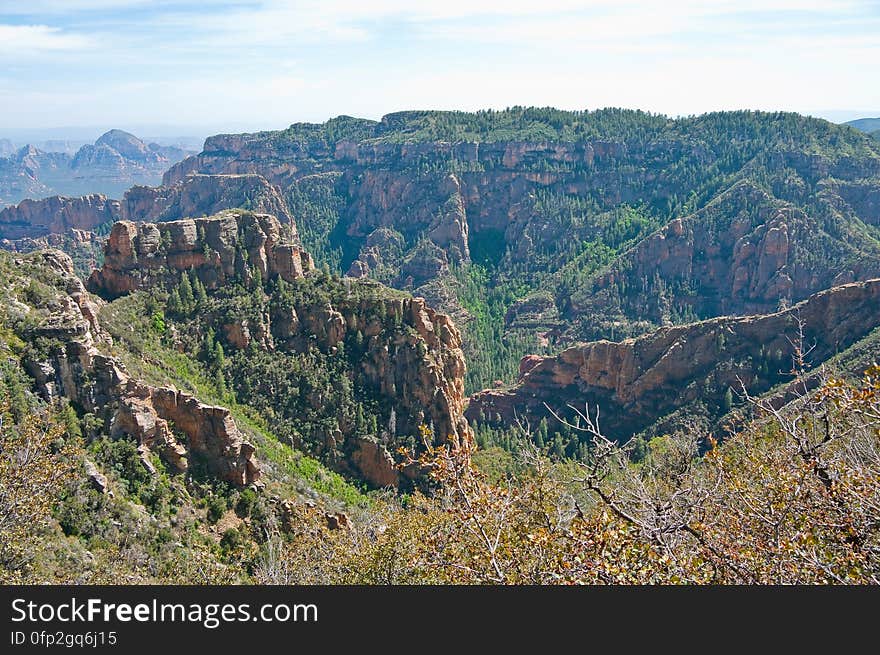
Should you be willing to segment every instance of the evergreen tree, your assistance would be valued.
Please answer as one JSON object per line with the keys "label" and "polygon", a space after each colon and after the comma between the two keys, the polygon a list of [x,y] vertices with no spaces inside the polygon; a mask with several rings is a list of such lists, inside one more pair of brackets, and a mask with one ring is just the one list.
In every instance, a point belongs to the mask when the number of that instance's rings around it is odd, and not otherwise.
{"label": "evergreen tree", "polygon": [[207,293],[204,284],[196,277],[194,277],[194,285],[193,285],[195,300],[197,307],[204,308],[207,303]]}
{"label": "evergreen tree", "polygon": [[733,394],[732,389],[729,385],[724,394],[722,401],[722,408],[724,412],[728,412],[731,408],[733,403]]}
{"label": "evergreen tree", "polygon": [[535,443],[538,448],[543,450],[545,447],[545,440],[544,436],[542,436],[541,432],[536,432],[534,439]]}
{"label": "evergreen tree", "polygon": [[195,300],[191,283],[188,274],[182,274],[178,289],[180,298],[181,310],[183,314],[191,314],[194,308]]}
{"label": "evergreen tree", "polygon": [[167,303],[167,307],[170,314],[178,315],[182,313],[182,308],[180,295],[178,290],[175,286],[170,292]]}

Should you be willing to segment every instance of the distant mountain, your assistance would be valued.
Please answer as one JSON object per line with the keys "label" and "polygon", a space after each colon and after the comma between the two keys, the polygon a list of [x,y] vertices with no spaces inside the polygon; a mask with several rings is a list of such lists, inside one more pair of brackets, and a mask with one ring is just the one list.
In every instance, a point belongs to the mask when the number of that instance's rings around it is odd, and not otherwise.
{"label": "distant mountain", "polygon": [[862,131],[872,133],[880,131],[880,117],[875,118],[862,118],[846,122],[845,124]]}
{"label": "distant mountain", "polygon": [[70,142],[56,141],[41,144],[50,151],[30,145],[15,149],[11,140],[0,140],[0,206],[17,203],[26,198],[37,199],[59,194],[76,196],[97,193],[118,196],[135,184],[148,185],[158,184],[165,169],[192,153],[184,149],[145,142],[131,134],[120,130],[111,130],[103,135],[93,144],[84,145],[74,152]]}
{"label": "distant mountain", "polygon": [[87,145],[87,142],[55,139],[51,139],[40,143],[34,144],[38,149],[47,152],[57,152],[66,153],[72,155],[76,153],[82,146]]}
{"label": "distant mountain", "polygon": [[144,137],[145,141],[151,144],[157,144],[160,146],[171,146],[183,150],[195,153],[201,150],[204,140],[203,136],[184,135],[186,136],[156,136]]}

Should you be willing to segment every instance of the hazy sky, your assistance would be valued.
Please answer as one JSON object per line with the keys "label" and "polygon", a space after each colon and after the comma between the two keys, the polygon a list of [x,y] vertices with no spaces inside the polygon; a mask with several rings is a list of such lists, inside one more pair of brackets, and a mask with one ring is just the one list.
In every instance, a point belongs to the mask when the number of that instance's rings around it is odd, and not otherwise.
{"label": "hazy sky", "polygon": [[279,128],[296,121],[320,121],[340,113],[375,118],[392,111],[416,108],[471,109],[517,105],[549,105],[565,108],[631,107],[676,115],[737,108],[794,110],[840,120],[858,115],[880,115],[880,1],[768,0],[665,1],[587,0],[444,0],[0,0],[0,127],[182,125],[235,129]]}

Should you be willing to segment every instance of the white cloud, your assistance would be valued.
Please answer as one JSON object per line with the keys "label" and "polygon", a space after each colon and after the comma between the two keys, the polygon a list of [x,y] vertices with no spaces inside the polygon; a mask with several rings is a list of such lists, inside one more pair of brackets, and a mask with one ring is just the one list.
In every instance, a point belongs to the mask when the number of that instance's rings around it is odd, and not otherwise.
{"label": "white cloud", "polygon": [[10,25],[0,24],[0,55],[31,54],[45,52],[79,50],[89,47],[91,41],[88,37],[78,34],[65,33],[59,28],[42,25]]}

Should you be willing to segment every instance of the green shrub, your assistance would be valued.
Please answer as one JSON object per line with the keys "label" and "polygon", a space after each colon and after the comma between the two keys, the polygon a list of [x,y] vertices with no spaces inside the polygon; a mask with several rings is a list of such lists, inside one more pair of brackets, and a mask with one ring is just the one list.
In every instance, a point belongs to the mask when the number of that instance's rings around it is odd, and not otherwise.
{"label": "green shrub", "polygon": [[239,496],[235,509],[237,515],[243,518],[251,515],[253,509],[257,502],[257,493],[251,489],[245,489]]}
{"label": "green shrub", "polygon": [[215,524],[224,514],[227,508],[227,502],[224,497],[215,495],[208,500],[207,509],[207,518],[210,523]]}

